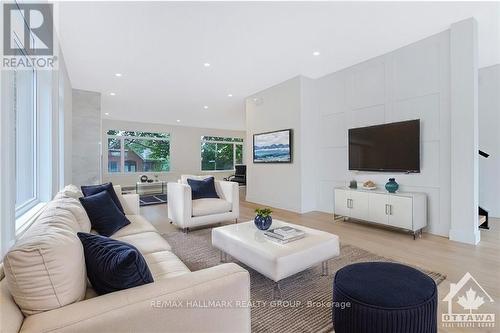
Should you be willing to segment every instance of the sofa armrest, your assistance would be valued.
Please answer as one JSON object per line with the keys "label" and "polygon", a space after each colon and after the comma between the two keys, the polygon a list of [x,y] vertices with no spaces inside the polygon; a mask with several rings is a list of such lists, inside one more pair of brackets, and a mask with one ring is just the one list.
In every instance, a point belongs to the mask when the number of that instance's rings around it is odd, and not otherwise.
{"label": "sofa armrest", "polygon": [[168,217],[177,225],[182,228],[189,226],[189,222],[192,216],[192,198],[191,189],[189,185],[178,183],[169,182],[167,185],[168,205]]}
{"label": "sofa armrest", "polygon": [[140,215],[140,208],[139,195],[137,194],[124,194],[120,197],[123,199],[121,202],[124,209],[125,214],[128,215]]}
{"label": "sofa armrest", "polygon": [[[164,279],[153,283],[92,298],[57,309],[30,316],[26,318],[20,331],[24,333],[39,332],[174,332],[250,332],[250,282],[248,272],[234,263],[221,265],[171,278]],[[211,307],[203,307],[211,303]]]}
{"label": "sofa armrest", "polygon": [[239,187],[238,183],[229,181],[216,181],[218,188],[223,196],[225,200],[231,202],[232,206],[231,212],[232,211],[238,218],[239,216]]}

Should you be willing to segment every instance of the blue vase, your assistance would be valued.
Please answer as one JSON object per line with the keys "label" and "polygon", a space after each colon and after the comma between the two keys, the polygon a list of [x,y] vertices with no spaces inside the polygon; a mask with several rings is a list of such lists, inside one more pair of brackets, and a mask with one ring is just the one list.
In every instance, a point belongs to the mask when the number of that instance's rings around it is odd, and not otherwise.
{"label": "blue vase", "polygon": [[389,180],[386,184],[385,186],[386,190],[390,193],[394,193],[398,190],[399,186],[399,185],[395,180],[395,178],[389,178]]}
{"label": "blue vase", "polygon": [[272,217],[270,216],[265,216],[267,217],[257,215],[254,220],[254,223],[258,229],[262,230],[266,230],[269,229],[272,223]]}

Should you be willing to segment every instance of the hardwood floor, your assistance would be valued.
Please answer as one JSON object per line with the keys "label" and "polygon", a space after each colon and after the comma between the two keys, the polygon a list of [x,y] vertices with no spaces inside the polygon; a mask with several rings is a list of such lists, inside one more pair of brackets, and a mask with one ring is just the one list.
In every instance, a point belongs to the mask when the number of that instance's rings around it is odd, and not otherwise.
{"label": "hardwood floor", "polygon": [[[377,254],[394,259],[398,261],[443,273],[447,275],[447,279],[439,285],[438,290],[439,309],[438,310],[439,332],[500,332],[500,219],[490,219],[490,230],[481,230],[481,242],[476,246],[469,245],[451,241],[446,238],[425,233],[419,239],[415,240],[408,234],[401,232],[350,221],[334,220],[332,214],[317,212],[300,214],[274,208],[273,218],[330,232],[338,235],[343,243],[354,245]],[[470,272],[495,301],[491,304],[485,304],[480,308],[481,312],[496,313],[496,328],[441,328],[441,315],[446,309],[446,303],[441,301],[449,291],[450,283],[457,283],[466,272]],[[163,233],[175,230],[175,227],[169,224],[166,205],[157,205],[141,208],[141,213],[157,227],[159,231]],[[240,221],[253,220],[255,204],[243,201],[240,205]]]}

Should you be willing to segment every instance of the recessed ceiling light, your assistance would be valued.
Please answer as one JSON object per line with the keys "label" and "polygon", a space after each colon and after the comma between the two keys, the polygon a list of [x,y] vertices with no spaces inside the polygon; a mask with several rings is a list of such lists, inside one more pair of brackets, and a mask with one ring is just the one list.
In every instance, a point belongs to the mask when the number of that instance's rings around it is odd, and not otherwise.
{"label": "recessed ceiling light", "polygon": [[226,95],[229,97],[233,97],[233,95],[231,94]]}
{"label": "recessed ceiling light", "polygon": [[209,67],[212,65],[209,63],[204,63],[204,65],[203,63],[204,67]]}
{"label": "recessed ceiling light", "polygon": [[115,76],[118,77],[122,77],[122,74],[120,73],[115,73]]}
{"label": "recessed ceiling light", "polygon": [[255,103],[258,99],[257,98],[253,98],[253,100]]}
{"label": "recessed ceiling light", "polygon": [[178,123],[181,121],[179,119],[175,121]]}
{"label": "recessed ceiling light", "polygon": [[208,109],[208,106],[206,105],[202,107],[206,110]]}
{"label": "recessed ceiling light", "polygon": [[107,115],[105,116],[109,116],[109,113],[107,112],[103,114]]}
{"label": "recessed ceiling light", "polygon": [[115,94],[117,93],[112,92],[108,95],[113,96],[117,95]]}
{"label": "recessed ceiling light", "polygon": [[318,51],[314,51],[312,54],[315,56],[319,56],[320,54],[320,52]]}

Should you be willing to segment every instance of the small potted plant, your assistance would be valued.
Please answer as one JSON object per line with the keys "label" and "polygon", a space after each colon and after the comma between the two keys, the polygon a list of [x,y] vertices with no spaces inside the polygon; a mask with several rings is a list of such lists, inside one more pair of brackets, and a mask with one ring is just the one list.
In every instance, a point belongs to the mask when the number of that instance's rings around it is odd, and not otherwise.
{"label": "small potted plant", "polygon": [[255,216],[254,222],[257,228],[261,230],[265,230],[269,229],[272,223],[272,219],[271,214],[272,214],[272,210],[268,208],[258,208],[255,210],[256,214],[256,218]]}

